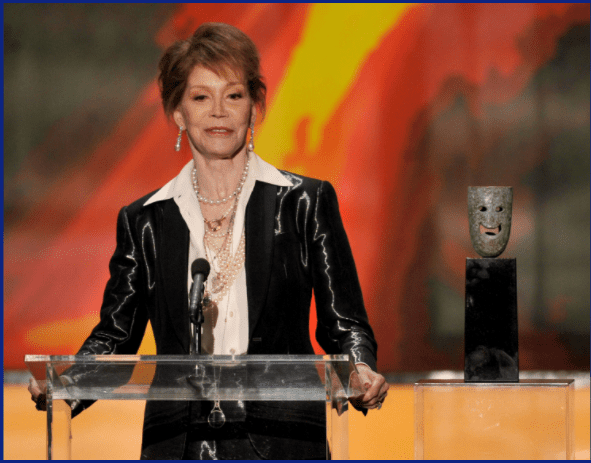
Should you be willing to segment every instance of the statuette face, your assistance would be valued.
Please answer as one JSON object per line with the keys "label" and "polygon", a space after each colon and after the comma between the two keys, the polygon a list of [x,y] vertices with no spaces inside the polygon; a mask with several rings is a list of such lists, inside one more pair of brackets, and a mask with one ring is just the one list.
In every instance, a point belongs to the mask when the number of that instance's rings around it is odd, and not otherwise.
{"label": "statuette face", "polygon": [[511,187],[486,186],[488,187],[468,187],[468,211],[470,235],[474,249],[481,257],[498,257],[505,249],[509,240],[511,225],[513,192]]}

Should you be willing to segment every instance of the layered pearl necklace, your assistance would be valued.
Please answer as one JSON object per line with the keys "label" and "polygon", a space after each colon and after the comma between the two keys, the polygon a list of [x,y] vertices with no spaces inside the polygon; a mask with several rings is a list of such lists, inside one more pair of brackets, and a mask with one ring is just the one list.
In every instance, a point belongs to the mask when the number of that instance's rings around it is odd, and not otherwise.
{"label": "layered pearl necklace", "polygon": [[197,180],[197,171],[195,167],[193,167],[192,174],[192,179],[193,187],[199,201],[207,204],[214,205],[218,205],[223,204],[230,200],[234,197],[238,195],[241,191],[246,180],[248,172],[250,159],[247,159],[241,178],[235,191],[227,197],[219,200],[214,200],[208,199],[199,194],[199,186]]}
{"label": "layered pearl necklace", "polygon": [[[240,241],[236,252],[232,254],[233,233],[234,223],[238,201],[237,197],[229,220],[227,233],[218,235],[209,231],[204,234],[204,244],[205,256],[213,271],[206,283],[206,290],[204,294],[203,304],[204,314],[210,313],[212,331],[220,314],[219,305],[229,292],[240,272],[245,262],[245,230],[243,225]],[[228,299],[226,306],[224,321],[227,321],[227,316],[229,303]],[[212,341],[212,354],[215,348],[215,335]],[[225,329],[222,338],[222,347],[225,334]],[[220,238],[224,241],[218,246]]]}
{"label": "layered pearl necklace", "polygon": [[[243,267],[245,259],[245,231],[243,226],[240,240],[236,251],[232,254],[234,223],[240,195],[248,174],[250,160],[248,159],[236,190],[228,197],[218,200],[210,200],[200,195],[195,168],[193,168],[192,174],[193,188],[197,197],[200,202],[211,205],[218,205],[226,203],[234,198],[234,204],[218,219],[209,220],[204,218],[204,222],[207,226],[204,236],[205,257],[209,261],[213,271],[206,284],[209,288],[205,291],[203,305],[205,311],[211,311],[211,315],[218,315],[218,305],[229,292],[235,280]],[[222,221],[228,217],[228,226],[226,232],[219,232],[222,228]]]}

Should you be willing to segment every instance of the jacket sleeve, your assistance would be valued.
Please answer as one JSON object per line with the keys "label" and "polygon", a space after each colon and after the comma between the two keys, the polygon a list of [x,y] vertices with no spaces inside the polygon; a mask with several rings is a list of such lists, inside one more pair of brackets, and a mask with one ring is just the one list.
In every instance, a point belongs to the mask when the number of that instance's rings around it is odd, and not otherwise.
{"label": "jacket sleeve", "polygon": [[353,363],[365,363],[375,371],[376,365],[377,344],[372,330],[369,324],[353,257],[339,211],[336,193],[330,182],[322,182],[319,187],[317,200],[313,215],[313,219],[310,223],[312,236],[311,249],[313,280],[318,322],[316,333],[316,338],[323,349],[329,354],[348,353]]}
{"label": "jacket sleeve", "polygon": [[[134,234],[126,206],[119,213],[117,223],[117,245],[109,264],[110,276],[104,294],[99,321],[76,355],[136,354],[146,330],[148,318],[145,303],[145,284],[143,276],[144,269],[140,244]],[[75,364],[64,374],[66,382],[80,383],[100,381],[102,375],[99,368],[87,368]],[[72,402],[72,413],[74,417],[94,402],[90,400]],[[128,372],[131,376],[132,369]]]}
{"label": "jacket sleeve", "polygon": [[100,315],[100,320],[80,349],[77,355],[135,354],[139,348],[147,325],[148,317],[144,302],[145,282],[143,278],[144,265],[139,240],[134,235],[126,206],[119,213],[117,223],[117,245],[109,264],[110,276],[104,294]]}

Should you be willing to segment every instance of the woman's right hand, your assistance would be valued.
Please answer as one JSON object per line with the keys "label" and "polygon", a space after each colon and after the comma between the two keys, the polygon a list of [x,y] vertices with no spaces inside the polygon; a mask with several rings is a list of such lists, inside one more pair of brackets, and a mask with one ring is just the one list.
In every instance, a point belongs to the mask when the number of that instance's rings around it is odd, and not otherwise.
{"label": "woman's right hand", "polygon": [[42,381],[38,384],[34,378],[30,378],[28,389],[31,394],[31,398],[36,404],[36,409],[42,411],[46,411],[46,381]]}

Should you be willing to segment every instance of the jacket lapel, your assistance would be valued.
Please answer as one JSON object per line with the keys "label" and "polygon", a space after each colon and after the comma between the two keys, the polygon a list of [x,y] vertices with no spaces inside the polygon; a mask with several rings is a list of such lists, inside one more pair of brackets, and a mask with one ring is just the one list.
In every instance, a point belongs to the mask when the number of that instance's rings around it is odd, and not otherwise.
{"label": "jacket lapel", "polygon": [[161,263],[161,271],[167,309],[176,335],[187,352],[189,351],[190,337],[190,324],[188,310],[188,294],[187,283],[189,240],[189,231],[174,200],[163,201],[161,231],[162,229],[158,261]]}
{"label": "jacket lapel", "polygon": [[246,241],[245,246],[245,260],[246,278],[249,319],[249,340],[250,340],[265,303],[267,295],[273,255],[273,236],[274,218],[277,193],[277,186],[257,181],[250,197],[246,211],[245,220]]}

